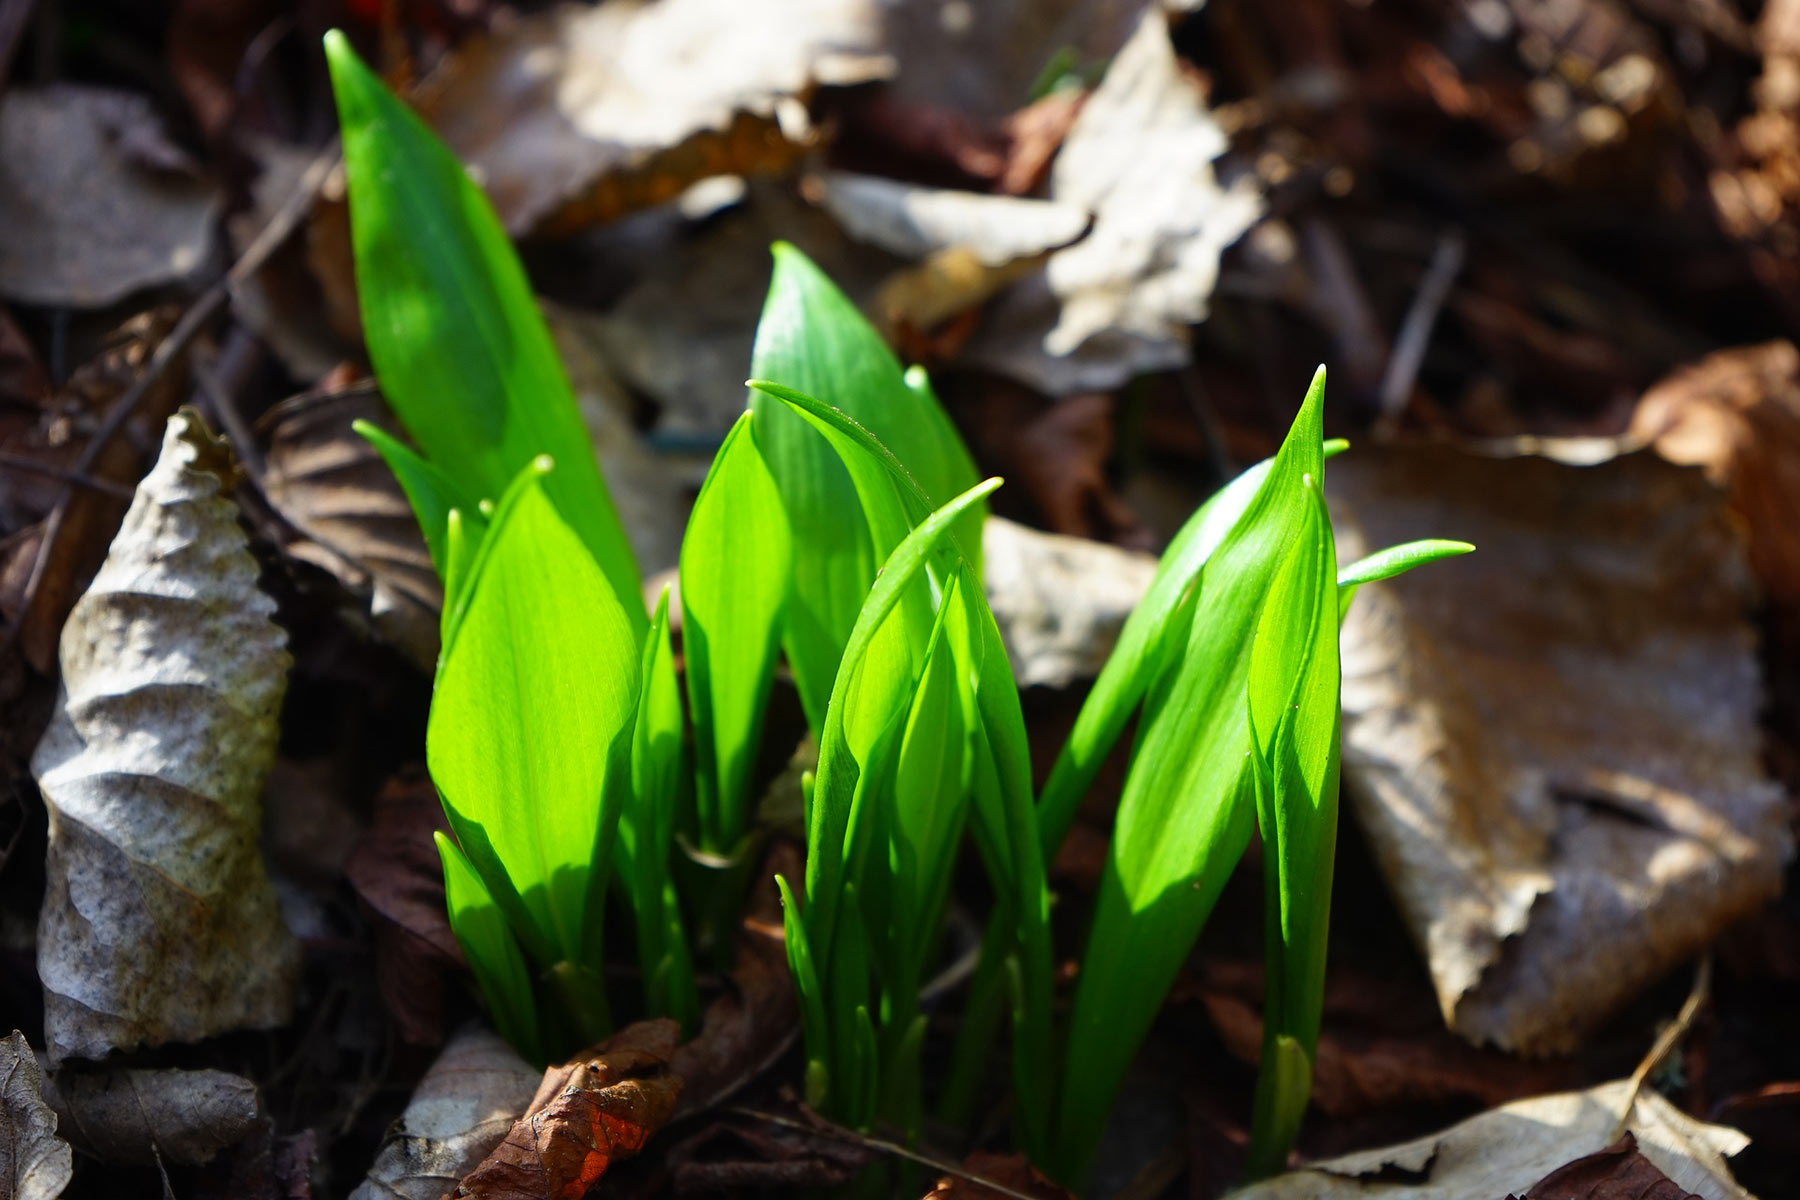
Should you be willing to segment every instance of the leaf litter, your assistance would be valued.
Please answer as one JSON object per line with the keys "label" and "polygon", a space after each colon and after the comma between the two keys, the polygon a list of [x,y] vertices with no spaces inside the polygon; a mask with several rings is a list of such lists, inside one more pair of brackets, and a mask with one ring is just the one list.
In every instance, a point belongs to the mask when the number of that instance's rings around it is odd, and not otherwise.
{"label": "leaf litter", "polygon": [[[1348,790],[1402,909],[1456,1030],[1537,1051],[1640,1032],[1655,979],[1776,890],[1787,841],[1774,775],[1800,779],[1782,714],[1791,679],[1780,638],[1793,610],[1784,464],[1793,389],[1792,154],[1795,6],[1771,2],[1750,27],[1721,7],[1463,5],[1429,13],[1215,2],[1193,18],[1137,2],[809,4],[801,17],[699,0],[559,7],[518,18],[463,0],[410,7],[380,35],[418,55],[417,101],[453,135],[527,244],[632,539],[644,562],[668,561],[712,441],[735,414],[771,238],[794,238],[826,264],[909,357],[924,360],[965,429],[991,420],[993,464],[1024,485],[1016,512],[1074,539],[990,523],[990,587],[1037,723],[1080,691],[1143,585],[1144,559],[1086,537],[1143,545],[1282,424],[1279,378],[1324,340],[1372,382],[1346,389],[1335,418],[1360,431],[1378,379],[1402,448],[1327,473],[1357,496],[1355,523],[1472,533],[1483,553],[1434,580],[1368,589],[1344,643],[1403,671],[1356,680]],[[381,641],[429,667],[433,597],[406,575],[421,564],[334,403],[274,403],[357,373],[343,208],[324,202],[265,274],[234,282],[226,326],[255,328],[281,364],[200,400],[262,418],[273,517],[246,500],[298,665],[283,746],[341,739],[305,677]],[[413,817],[373,795],[409,754],[401,743],[334,777],[344,812],[377,814],[337,898],[308,902],[307,962],[384,976],[337,1024],[308,973],[297,1012],[352,1045],[413,1039],[328,1108],[260,1068],[230,1071],[207,1186],[237,1195],[299,1177],[250,1162],[284,1154],[328,1194],[365,1166],[437,1039],[471,1010],[466,989],[438,983],[448,966],[430,862],[414,862],[431,794],[415,777]],[[649,1081],[681,1079],[680,1128],[649,1138],[641,1172],[607,1172],[620,1189],[826,1185],[885,1152],[726,1111],[735,1095],[768,1109],[793,1021],[775,932],[749,927],[700,1037],[629,1080],[601,1066],[575,1109],[625,1082],[634,1144]],[[140,104],[93,116],[103,148],[69,140],[132,196],[150,180],[204,192],[210,240],[218,203],[204,176],[265,167],[260,204],[233,218],[240,250],[317,158],[284,111],[324,128],[284,61],[233,76],[253,37],[223,38],[200,80],[191,54],[199,5],[182,5],[186,88],[208,142],[200,176]],[[1414,1005],[1333,967],[1351,1026],[1326,1024],[1313,1122],[1342,1148],[1408,1104],[1492,1105],[1597,1079],[1585,1057],[1530,1060],[1468,1045],[1434,1017],[1375,1022],[1363,1009]],[[66,494],[56,477],[7,470],[8,614],[36,671],[54,667],[57,632],[110,535],[168,414],[190,389],[179,373],[135,411],[137,427],[69,498],[114,515],[78,524],[35,590],[26,588],[44,514]],[[439,1196],[472,1170],[524,1110],[539,1074],[460,1033],[419,1088],[359,1196]],[[1644,1128],[1622,1140],[1572,1121],[1506,1178],[1506,1191],[1734,1195],[1716,1155],[1696,1178]],[[119,389],[46,401],[68,355],[38,300],[19,309],[21,458],[67,468]],[[1722,986],[1717,1017],[1660,1084],[1694,1114],[1800,1079],[1800,1063],[1769,1041],[1746,1078],[1744,1002]],[[1579,205],[1628,189],[1612,230],[1628,247],[1653,208],[1686,220],[1662,278],[1545,223],[1506,188],[1521,184]],[[1657,474],[1647,454],[1581,470],[1538,461],[1472,464],[1438,443],[1473,432],[1552,452],[1569,432],[1701,467],[1725,496]],[[1467,260],[1409,377],[1385,357],[1442,221],[1469,223]],[[1200,1073],[1255,1047],[1254,986],[1203,949],[1203,1009],[1220,1041]],[[40,904],[18,864],[44,860],[30,805],[5,796],[27,818],[0,880],[9,963]],[[1459,1141],[1443,1134],[1426,1181],[1400,1179],[1423,1159],[1404,1145],[1346,1194],[1433,1194]],[[85,248],[60,304],[217,271],[93,273]],[[547,1167],[534,1132],[522,1169],[582,1182],[596,1139],[560,1141]],[[141,1054],[103,1072],[64,1070],[73,1088],[150,1086]],[[162,316],[113,362],[129,381],[170,328]],[[1718,121],[1696,79],[1702,62],[1720,96],[1741,74],[1745,101]],[[157,1062],[205,1065],[219,1039],[160,1050]],[[1436,720],[1452,732],[1434,756],[1406,733]],[[1194,1193],[1230,1175],[1189,1156]],[[1010,1181],[1011,1162],[970,1158],[973,1173]],[[1347,1181],[1313,1170],[1291,1186],[1334,1189]],[[1724,1154],[1738,1139],[1686,1132]],[[1628,655],[1639,633],[1667,653]],[[938,1194],[979,1194],[953,1174]]]}

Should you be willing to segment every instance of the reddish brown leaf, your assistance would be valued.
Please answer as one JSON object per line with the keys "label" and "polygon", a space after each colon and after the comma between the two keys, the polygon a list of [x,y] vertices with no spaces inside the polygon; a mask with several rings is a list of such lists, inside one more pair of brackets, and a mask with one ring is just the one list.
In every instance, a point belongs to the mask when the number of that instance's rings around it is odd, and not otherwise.
{"label": "reddish brown leaf", "polygon": [[682,1081],[668,1070],[679,1035],[679,1026],[670,1019],[634,1023],[589,1052],[547,1071],[531,1106],[498,1147],[450,1194],[457,1200],[581,1200],[614,1164],[637,1155],[651,1136],[671,1118],[682,1091]]}
{"label": "reddish brown leaf", "polygon": [[1508,1200],[1702,1200],[1698,1196],[1677,1185],[1638,1150],[1635,1137],[1628,1132],[1616,1142],[1603,1150],[1576,1160],[1554,1171],[1529,1189],[1523,1197],[1508,1196]]}
{"label": "reddish brown leaf", "polygon": [[436,830],[449,831],[434,787],[422,769],[395,775],[376,799],[372,826],[350,855],[345,871],[374,930],[377,975],[382,997],[404,1040],[418,1044],[435,1044],[443,1039],[445,969],[461,965],[463,959],[447,919],[440,861],[432,836]]}
{"label": "reddish brown leaf", "polygon": [[1018,1154],[999,1154],[978,1152],[969,1156],[963,1163],[968,1175],[943,1175],[924,1200],[1003,1200],[1007,1194],[967,1177],[972,1176],[1001,1185],[1013,1192],[1050,1200],[1064,1200],[1073,1194],[1050,1182]]}

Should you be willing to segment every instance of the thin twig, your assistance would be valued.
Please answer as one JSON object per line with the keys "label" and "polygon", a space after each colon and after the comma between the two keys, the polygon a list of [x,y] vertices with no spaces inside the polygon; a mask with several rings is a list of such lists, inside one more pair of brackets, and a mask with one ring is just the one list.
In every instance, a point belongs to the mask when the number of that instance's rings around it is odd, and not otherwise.
{"label": "thin twig", "polygon": [[[215,281],[192,305],[153,352],[144,369],[108,411],[72,469],[75,475],[89,475],[103,452],[156,383],[229,298],[231,288],[253,278],[297,226],[340,157],[336,140],[310,163],[299,184],[221,280]],[[48,519],[24,593],[21,611],[30,610],[61,536],[74,488],[66,484]],[[11,652],[24,621],[13,623],[0,645],[0,653]]]}
{"label": "thin twig", "polygon": [[130,500],[135,494],[134,489],[109,480],[77,473],[71,469],[36,461],[29,458],[0,451],[0,469],[16,471],[58,479],[71,485],[96,491],[121,499]]}
{"label": "thin twig", "polygon": [[779,1114],[742,1106],[730,1106],[723,1111],[806,1133],[827,1135],[878,1152],[905,1159],[991,1190],[1015,1200],[1042,1200],[1040,1198],[1013,1188],[1004,1183],[936,1157],[917,1152],[897,1143],[857,1132],[814,1114],[811,1121],[802,1121]]}
{"label": "thin twig", "polygon": [[1427,269],[1399,330],[1380,385],[1380,423],[1389,428],[1398,421],[1411,394],[1439,314],[1465,258],[1466,241],[1461,231],[1451,230],[1440,237]]}
{"label": "thin twig", "polygon": [[1675,1019],[1664,1027],[1630,1078],[1630,1088],[1618,1120],[1608,1140],[1609,1145],[1619,1140],[1627,1130],[1637,1101],[1648,1078],[1663,1062],[1687,1034],[1710,995],[1712,968],[1712,956],[1708,952],[1700,961],[1689,993]]}

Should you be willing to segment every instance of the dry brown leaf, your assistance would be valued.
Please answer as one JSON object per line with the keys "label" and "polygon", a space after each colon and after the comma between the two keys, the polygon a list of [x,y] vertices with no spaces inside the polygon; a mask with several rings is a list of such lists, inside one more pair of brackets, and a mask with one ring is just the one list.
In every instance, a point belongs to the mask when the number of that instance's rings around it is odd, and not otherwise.
{"label": "dry brown leaf", "polygon": [[[1566,1164],[1614,1144],[1621,1118],[1635,1089],[1629,1080],[1618,1080],[1584,1091],[1536,1097],[1479,1114],[1440,1133],[1395,1146],[1342,1156],[1250,1186],[1233,1194],[1239,1200],[1354,1200],[1373,1196],[1398,1200],[1475,1200],[1521,1192]],[[1635,1137],[1642,1155],[1667,1177],[1704,1200],[1754,1200],[1732,1178],[1725,1159],[1741,1151],[1749,1140],[1735,1130],[1694,1120],[1654,1092],[1646,1091],[1631,1105],[1626,1130]]]}
{"label": "dry brown leaf", "polygon": [[274,602],[256,587],[258,570],[221,479],[231,464],[195,416],[180,412],[169,421],[161,458],[142,483],[93,585],[75,606],[61,640],[61,701],[31,763],[49,811],[48,881],[39,923],[38,965],[45,992],[45,1025],[50,1057],[95,1057],[139,1044],[194,1040],[229,1030],[280,1026],[291,1014],[299,953],[283,922],[259,849],[262,783],[273,757],[288,665],[285,634],[273,621]]}
{"label": "dry brown leaf", "polygon": [[752,180],[742,206],[715,217],[590,326],[606,362],[628,384],[661,405],[657,432],[669,435],[721,435],[744,409],[744,377],[751,358],[754,332],[772,272],[771,242],[782,239],[794,242],[854,300],[864,302],[900,263],[895,258],[850,240],[827,215],[798,201],[784,188]]}
{"label": "dry brown leaf", "polygon": [[[6,478],[5,505],[9,527],[17,530],[0,555],[0,610],[18,629],[19,645],[29,663],[46,674],[53,669],[59,635],[71,606],[94,575],[125,512],[126,499],[80,483],[69,490],[69,505],[34,591],[29,585],[46,529],[44,521],[63,493],[64,479],[16,471]],[[171,305],[136,315],[107,335],[98,353],[73,373],[65,385],[34,411],[18,411],[19,425],[0,436],[0,450],[60,470],[74,470],[110,409],[132,385],[178,317]],[[117,435],[99,452],[87,478],[128,489],[136,484],[157,452],[166,422],[187,387],[186,358],[179,355],[147,392]]]}
{"label": "dry brown leaf", "polygon": [[415,769],[392,777],[375,800],[373,822],[348,859],[345,873],[371,922],[375,946],[375,967],[382,998],[404,1041],[430,1045],[442,1038],[446,969],[461,965],[463,958],[448,921],[440,857],[433,839],[434,832],[449,829],[437,791],[423,770]]}
{"label": "dry brown leaf", "polygon": [[682,1081],[677,1118],[708,1110],[727,1099],[783,1055],[798,1034],[799,1016],[788,967],[778,891],[771,883],[777,874],[795,879],[805,867],[794,844],[776,838],[757,876],[763,882],[753,891],[738,936],[734,964],[724,991],[709,1004],[695,1037],[679,1046],[670,1057],[670,1072]]}
{"label": "dry brown leaf", "polygon": [[1754,597],[1742,547],[1718,493],[1698,474],[1638,454],[1586,469],[1536,459],[1482,460],[1437,449],[1360,451],[1327,474],[1342,560],[1414,536],[1449,535],[1475,542],[1478,554],[1359,593],[1344,629],[1344,773],[1347,794],[1429,965],[1446,1020],[1465,1037],[1531,1053],[1563,1050],[1647,983],[1706,945],[1722,928],[1776,894],[1791,847],[1782,792],[1763,773],[1757,716],[1762,697],[1754,634],[1746,618]]}
{"label": "dry brown leaf", "polygon": [[677,564],[691,499],[698,489],[698,479],[690,486],[670,465],[653,454],[632,421],[633,400],[617,376],[603,327],[607,319],[540,300],[575,395],[576,402],[639,567],[646,579]]}
{"label": "dry brown leaf", "polygon": [[[1073,51],[1076,67],[1086,68],[1105,62],[1121,51],[1149,0],[953,0],[891,0],[883,5],[884,40],[901,64],[891,88],[902,99],[945,106],[982,119],[998,119],[1026,104],[1032,88],[1056,54]],[[1195,6],[1195,0],[1161,3],[1160,7],[1176,10]]]}
{"label": "dry brown leaf", "polygon": [[1640,1152],[1633,1135],[1627,1133],[1613,1145],[1578,1159],[1552,1172],[1518,1197],[1509,1194],[1506,1200],[1701,1200],[1697,1195],[1676,1184]]}
{"label": "dry brown leaf", "polygon": [[63,1070],[46,1087],[46,1099],[55,1108],[71,1141],[88,1153],[109,1161],[146,1165],[159,1162],[189,1165],[208,1163],[222,1151],[270,1129],[256,1085],[239,1076],[217,1070],[126,1070],[91,1072]]}
{"label": "dry brown leaf", "polygon": [[683,1086],[667,1069],[679,1037],[679,1025],[670,1019],[637,1022],[573,1061],[547,1070],[529,1109],[494,1151],[450,1193],[453,1200],[539,1200],[543,1197],[577,1200],[586,1195],[615,1163],[638,1155],[648,1139],[672,1117]]}
{"label": "dry brown leaf", "polygon": [[1003,294],[967,350],[967,359],[1051,395],[1112,390],[1135,374],[1183,366],[1189,359],[1188,325],[1204,319],[1222,251],[1245,232],[1261,211],[1261,198],[1250,176],[1221,189],[1212,166],[1228,142],[1177,58],[1163,10],[1152,4],[1076,118],[1051,169],[1050,198],[1094,213],[1093,229],[1083,239],[1053,255],[1043,270]]}
{"label": "dry brown leaf", "polygon": [[1800,506],[1800,351],[1789,341],[1778,341],[1720,351],[1670,376],[1645,393],[1633,415],[1630,436],[1651,444],[1658,454],[1672,462],[1702,467],[1708,478],[1725,489],[1747,529],[1751,563],[1767,595],[1779,604],[1800,604],[1800,524],[1793,519]]}
{"label": "dry brown leaf", "polygon": [[215,186],[193,175],[181,152],[168,142],[146,100],[133,94],[82,85],[60,84],[47,88],[10,88],[0,108],[0,222],[8,234],[0,243],[0,294],[29,303],[89,308],[106,306],[142,288],[188,278],[205,263],[220,200]]}
{"label": "dry brown leaf", "polygon": [[370,386],[307,392],[277,405],[264,419],[267,469],[261,481],[261,491],[285,523],[279,533],[284,553],[329,572],[357,599],[357,606],[381,639],[395,646],[424,671],[436,664],[441,586],[408,501],[393,474],[371,444],[351,428],[356,419],[392,427],[385,405]]}
{"label": "dry brown leaf", "polygon": [[[1407,1106],[1475,1103],[1489,1107],[1578,1083],[1576,1063],[1566,1059],[1528,1059],[1472,1045],[1444,1027],[1428,986],[1412,986],[1335,961],[1326,979],[1323,1023],[1315,1055],[1311,1103],[1326,1116],[1340,1118]],[[1195,990],[1228,1051],[1248,1065],[1258,1064],[1262,1051],[1263,970],[1260,964],[1233,964],[1209,960]]]}
{"label": "dry brown leaf", "polygon": [[0,1041],[0,1195],[9,1200],[57,1200],[69,1184],[73,1174],[72,1147],[57,1134],[58,1117],[42,1096],[42,1075],[35,1056],[22,1033],[15,1031]]}
{"label": "dry brown leaf", "polygon": [[[1049,1181],[1019,1154],[976,1152],[965,1159],[962,1165],[970,1175],[1002,1185],[1013,1192],[1046,1200],[1063,1200],[1074,1195]],[[999,1200],[1007,1195],[966,1176],[946,1174],[939,1179],[923,1200]]]}
{"label": "dry brown leaf", "polygon": [[471,1026],[455,1035],[419,1083],[399,1122],[390,1130],[365,1181],[351,1194],[351,1200],[439,1200],[499,1143],[527,1107],[543,1074],[525,1062],[500,1036],[485,1027]]}
{"label": "dry brown leaf", "polygon": [[1061,687],[1097,675],[1132,609],[1148,587],[1156,568],[1156,557],[1085,539],[1042,533],[995,516],[986,523],[983,542],[987,595],[1020,686]]}
{"label": "dry brown leaf", "polygon": [[776,109],[820,83],[856,83],[887,77],[893,64],[878,48],[877,7],[869,0],[626,0],[594,7],[571,5],[503,24],[490,37],[470,42],[417,97],[420,111],[473,169],[511,232],[565,232],[672,199],[691,183],[718,174],[767,174],[787,170],[804,148],[786,137]]}

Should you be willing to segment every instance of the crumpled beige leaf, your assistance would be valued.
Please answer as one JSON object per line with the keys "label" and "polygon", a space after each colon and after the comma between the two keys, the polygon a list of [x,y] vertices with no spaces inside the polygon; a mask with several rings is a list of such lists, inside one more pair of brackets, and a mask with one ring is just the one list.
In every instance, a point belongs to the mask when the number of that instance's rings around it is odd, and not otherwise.
{"label": "crumpled beige leaf", "polygon": [[72,1149],[57,1133],[58,1117],[41,1095],[42,1075],[35,1056],[22,1033],[15,1031],[0,1041],[0,1195],[9,1200],[57,1200],[71,1181],[73,1172]]}
{"label": "crumpled beige leaf", "polygon": [[1051,395],[1115,389],[1134,374],[1176,368],[1189,361],[1189,324],[1205,319],[1222,252],[1247,230],[1261,212],[1261,195],[1248,174],[1227,188],[1219,185],[1212,164],[1227,148],[1227,138],[1212,118],[1194,81],[1186,76],[1169,38],[1168,20],[1160,6],[1152,4],[1071,127],[1051,171],[1050,198],[1091,211],[1095,222],[1086,237],[1053,255],[1043,270],[1003,293],[965,353],[968,360]]}
{"label": "crumpled beige leaf", "polygon": [[827,171],[818,176],[822,205],[852,238],[868,242],[902,258],[916,259],[957,246],[968,247],[983,266],[997,267],[1067,245],[1084,232],[1090,219],[1087,209],[1072,204],[938,188],[840,171]]}
{"label": "crumpled beige leaf", "polygon": [[544,1074],[524,1061],[503,1039],[487,1028],[472,1025],[454,1036],[418,1085],[399,1123],[389,1132],[365,1181],[352,1193],[351,1200],[439,1200],[496,1147],[530,1103]]}
{"label": "crumpled beige leaf", "polygon": [[879,47],[878,4],[869,0],[616,0],[601,6],[569,5],[501,25],[492,36],[469,43],[417,97],[421,112],[469,165],[511,231],[523,234],[548,223],[562,231],[673,197],[689,184],[708,175],[783,170],[801,150],[786,138],[776,109],[821,83],[869,82],[892,74],[893,62]]}
{"label": "crumpled beige leaf", "polygon": [[256,1086],[240,1076],[217,1070],[122,1070],[60,1072],[46,1084],[45,1097],[62,1119],[68,1137],[86,1152],[109,1161],[149,1165],[159,1162],[200,1165],[270,1126]]}
{"label": "crumpled beige leaf", "polygon": [[1481,460],[1439,448],[1357,451],[1326,473],[1342,562],[1385,544],[1433,534],[1471,540],[1478,553],[1360,591],[1343,632],[1345,791],[1429,965],[1447,1023],[1470,1039],[1524,1052],[1560,1052],[1656,977],[1703,948],[1722,927],[1775,895],[1792,848],[1782,790],[1764,775],[1757,717],[1763,694],[1749,612],[1755,599],[1743,548],[1720,495],[1700,474],[1640,453],[1583,469],[1539,459]]}
{"label": "crumpled beige leaf", "polygon": [[1127,618],[1148,587],[1157,567],[1156,557],[1095,541],[1040,532],[1001,518],[991,516],[984,527],[983,544],[987,596],[1020,686],[1062,687],[1098,675]]}
{"label": "crumpled beige leaf", "polygon": [[190,277],[205,263],[220,197],[215,185],[196,176],[180,151],[168,141],[144,97],[97,87],[62,84],[43,88],[11,88],[0,105],[0,213],[0,295],[32,304],[100,308],[140,289]]}
{"label": "crumpled beige leaf", "polygon": [[195,416],[182,411],[170,419],[158,462],[141,484],[97,578],[72,611],[61,640],[62,687],[57,710],[31,762],[50,814],[46,893],[40,916],[38,966],[45,997],[49,1057],[97,1057],[139,1044],[195,1040],[232,1029],[277,1027],[291,1014],[298,950],[284,923],[259,850],[260,790],[276,749],[277,720],[290,662],[284,632],[272,620],[275,603],[255,586],[258,570],[221,479],[230,462]]}
{"label": "crumpled beige leaf", "polygon": [[[1480,1114],[1439,1133],[1396,1146],[1352,1154],[1309,1166],[1232,1193],[1237,1200],[1350,1200],[1367,1197],[1390,1197],[1396,1200],[1495,1200],[1513,1193],[1521,1195],[1553,1170],[1614,1143],[1620,1116],[1634,1090],[1630,1080],[1618,1080],[1587,1090],[1529,1098]],[[1754,1200],[1732,1177],[1725,1160],[1750,1142],[1738,1131],[1692,1119],[1654,1091],[1644,1091],[1632,1107],[1627,1130],[1635,1135],[1640,1152],[1675,1183],[1706,1200]]]}
{"label": "crumpled beige leaf", "polygon": [[371,387],[307,392],[277,405],[264,419],[267,467],[261,490],[287,526],[281,539],[285,553],[325,570],[359,598],[376,633],[428,672],[436,661],[442,590],[411,508],[392,473],[371,444],[351,427],[358,418],[391,426],[385,407]]}

